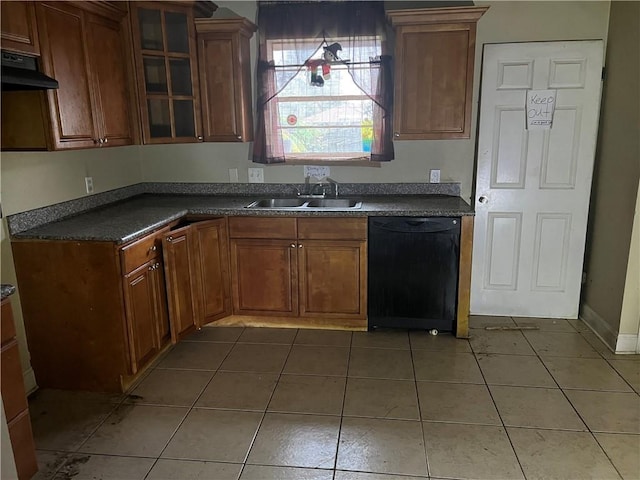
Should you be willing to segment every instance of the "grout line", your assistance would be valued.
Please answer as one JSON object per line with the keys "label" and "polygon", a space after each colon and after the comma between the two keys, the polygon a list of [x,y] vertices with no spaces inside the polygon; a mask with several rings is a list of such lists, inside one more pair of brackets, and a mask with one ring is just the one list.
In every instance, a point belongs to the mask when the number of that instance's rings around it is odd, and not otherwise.
{"label": "grout line", "polygon": [[248,459],[262,425],[267,414],[269,405],[272,400],[288,360],[291,354],[294,344],[296,336],[297,337],[299,329],[296,329],[296,332],[289,346],[289,351],[288,351],[279,373],[273,389],[269,398],[265,405],[261,418],[250,442],[247,450],[242,462],[242,467],[240,471],[239,477],[241,476],[247,464]]}
{"label": "grout line", "polygon": [[[498,415],[503,430],[508,440],[521,471],[523,476],[523,478],[527,478],[524,468],[516,450],[515,446],[508,431],[494,397],[492,392],[487,383],[485,375],[482,369],[478,360],[477,355],[473,348],[470,341],[469,343],[474,353],[474,358],[476,362],[478,368],[484,381],[484,385],[489,394],[495,410]],[[525,340],[529,344],[530,348],[532,348],[528,341],[525,336]],[[514,322],[513,317],[508,317]],[[521,331],[522,336],[524,337]]]}
{"label": "grout line", "polygon": [[340,419],[337,437],[336,447],[333,465],[333,473],[332,478],[335,478],[335,474],[337,467],[341,436],[344,417],[344,409],[346,401],[347,390],[349,382],[349,372],[352,348],[353,346],[353,333],[352,331],[350,338],[348,349],[347,362],[345,376],[345,383],[340,414]]}
{"label": "grout line", "polygon": [[[591,435],[591,437],[596,443],[609,461],[610,464],[619,475],[623,478],[612,460],[607,454],[607,453],[598,440],[585,419],[580,413],[568,396],[564,388],[562,388],[547,366],[538,352],[536,352],[537,357],[557,385],[566,401],[567,401],[587,430],[579,433],[586,433]],[[591,348],[596,349],[590,344]],[[600,356],[606,361],[602,355]],[[557,431],[560,429],[553,429]],[[528,337],[527,340],[530,344]],[[532,349],[533,345],[531,345]]]}
{"label": "grout line", "polygon": [[[425,455],[425,460],[427,471],[427,477],[431,476],[431,468],[424,427],[423,423],[422,410],[418,386],[418,382],[416,374],[415,362],[414,355],[413,356],[414,350],[411,340],[410,332],[406,332],[409,338],[409,351],[411,360],[413,375],[413,379],[417,403],[418,409],[418,420],[420,423],[420,427],[422,435],[423,444],[423,448]],[[428,335],[427,331],[424,333]]]}

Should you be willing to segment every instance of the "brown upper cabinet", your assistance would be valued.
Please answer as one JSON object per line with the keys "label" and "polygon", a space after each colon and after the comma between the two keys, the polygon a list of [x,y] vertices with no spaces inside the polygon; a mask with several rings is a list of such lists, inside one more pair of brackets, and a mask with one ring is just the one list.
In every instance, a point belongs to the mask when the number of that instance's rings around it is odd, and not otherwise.
{"label": "brown upper cabinet", "polygon": [[226,19],[196,19],[196,25],[200,79],[204,141],[247,142],[253,140],[253,123],[251,93],[250,48],[249,40],[258,27],[246,19],[241,17]]}
{"label": "brown upper cabinet", "polygon": [[130,6],[139,103],[142,123],[143,143],[185,143],[202,141],[195,31],[194,20],[194,2],[131,2]]}
{"label": "brown upper cabinet", "polygon": [[127,145],[135,142],[132,114],[129,79],[126,60],[128,56],[125,22],[126,10],[105,2],[37,2],[35,7],[40,41],[41,71],[59,81],[59,88],[54,90],[3,92],[2,103],[2,148],[9,150],[58,150]]}
{"label": "brown upper cabinet", "polygon": [[489,7],[447,7],[387,11],[395,30],[395,53],[394,138],[398,140],[445,139],[470,138],[476,28],[476,23]]}
{"label": "brown upper cabinet", "polygon": [[1,46],[3,50],[7,50],[24,54],[36,56],[40,54],[34,2],[12,1],[5,1],[0,2],[1,40]]}

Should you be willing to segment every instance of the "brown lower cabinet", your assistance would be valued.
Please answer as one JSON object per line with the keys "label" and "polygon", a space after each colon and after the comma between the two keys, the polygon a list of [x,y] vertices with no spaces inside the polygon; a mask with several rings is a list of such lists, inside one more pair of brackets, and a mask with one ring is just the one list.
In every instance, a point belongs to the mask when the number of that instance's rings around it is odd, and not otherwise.
{"label": "brown lower cabinet", "polygon": [[366,218],[300,218],[230,217],[229,224],[234,315],[263,315],[301,317],[300,324],[328,318],[349,320],[366,325],[366,239],[367,223]]}
{"label": "brown lower cabinet", "polygon": [[226,218],[193,223],[184,227],[168,226],[129,244],[123,246],[108,242],[82,241],[13,241],[12,246],[32,364],[39,387],[97,391],[124,391],[165,346],[204,324],[230,313]]}
{"label": "brown lower cabinet", "polygon": [[8,298],[1,301],[1,354],[0,358],[1,374],[1,386],[2,402],[7,423],[10,440],[19,480],[29,480],[38,470],[33,437],[24,382],[17,341],[15,336],[16,332],[10,300]]}

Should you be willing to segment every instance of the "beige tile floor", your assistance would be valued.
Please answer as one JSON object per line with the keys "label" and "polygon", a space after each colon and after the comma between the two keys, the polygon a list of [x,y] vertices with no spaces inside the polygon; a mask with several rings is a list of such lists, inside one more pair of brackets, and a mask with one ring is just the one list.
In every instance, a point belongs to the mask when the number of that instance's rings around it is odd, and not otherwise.
{"label": "beige tile floor", "polygon": [[[172,479],[395,480],[423,478],[442,479],[640,479],[640,356],[613,356],[580,322],[540,319],[472,317],[470,340],[458,340],[449,335],[430,336],[424,332],[391,331],[361,332],[234,328],[204,328],[168,352],[128,395],[107,395],[41,390],[29,399],[40,469],[37,479]],[[539,330],[513,331],[486,331],[487,325],[538,326]]]}

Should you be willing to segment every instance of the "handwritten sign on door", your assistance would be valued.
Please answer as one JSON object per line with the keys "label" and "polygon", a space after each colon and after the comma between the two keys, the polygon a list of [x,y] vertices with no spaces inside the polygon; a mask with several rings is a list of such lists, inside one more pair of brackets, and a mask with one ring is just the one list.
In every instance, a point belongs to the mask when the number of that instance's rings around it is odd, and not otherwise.
{"label": "handwritten sign on door", "polygon": [[526,111],[527,129],[551,129],[552,125],[556,101],[556,90],[528,90],[526,100]]}

